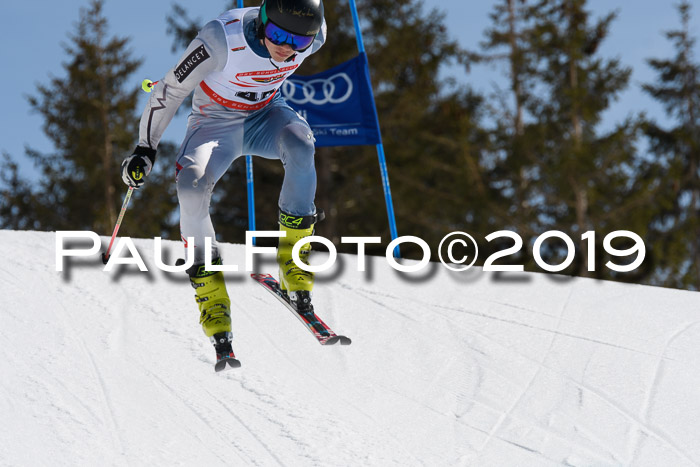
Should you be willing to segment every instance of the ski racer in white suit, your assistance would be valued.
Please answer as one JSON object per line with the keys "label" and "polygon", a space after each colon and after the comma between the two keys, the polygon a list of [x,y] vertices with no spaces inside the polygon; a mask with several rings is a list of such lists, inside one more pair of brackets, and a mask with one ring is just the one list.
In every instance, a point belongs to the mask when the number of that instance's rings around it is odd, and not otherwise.
{"label": "ski racer in white suit", "polygon": [[[280,227],[287,235],[280,239],[277,258],[280,268],[280,285],[300,307],[309,306],[314,275],[297,267],[291,259],[291,248],[297,240],[312,234],[314,225],[319,218],[314,203],[316,180],[314,161],[314,138],[308,123],[287,104],[280,93],[281,83],[324,43],[326,31],[322,0],[264,0],[261,7],[233,9],[206,24],[188,47],[177,64],[155,86],[141,118],[139,143],[133,154],[122,163],[122,177],[129,186],[140,187],[153,166],[158,142],[182,101],[193,91],[192,111],[188,119],[187,132],[177,157],[176,166],[181,232],[183,239],[194,238],[195,264],[188,272],[195,291],[204,333],[216,342],[231,341],[230,302],[221,272],[205,271],[205,237],[212,238],[214,264],[221,264],[209,211],[210,200],[215,185],[236,158],[246,153],[282,161],[285,174],[279,198]],[[302,249],[302,260],[306,261],[309,247]]]}

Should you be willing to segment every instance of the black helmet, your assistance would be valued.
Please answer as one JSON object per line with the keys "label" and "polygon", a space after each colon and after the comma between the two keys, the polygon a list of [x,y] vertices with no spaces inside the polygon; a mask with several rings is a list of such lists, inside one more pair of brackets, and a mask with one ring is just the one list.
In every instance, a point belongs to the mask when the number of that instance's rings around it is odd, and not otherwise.
{"label": "black helmet", "polygon": [[322,0],[263,0],[260,10],[259,17],[262,28],[270,21],[281,28],[289,32],[300,35],[313,36],[319,32],[323,23],[324,11]]}

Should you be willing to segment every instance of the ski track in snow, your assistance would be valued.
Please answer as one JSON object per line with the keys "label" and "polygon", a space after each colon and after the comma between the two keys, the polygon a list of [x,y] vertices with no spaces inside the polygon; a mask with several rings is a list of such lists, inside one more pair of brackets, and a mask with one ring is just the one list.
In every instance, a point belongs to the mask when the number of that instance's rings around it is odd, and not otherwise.
{"label": "ski track in snow", "polygon": [[[481,453],[494,438],[513,444],[522,449],[534,452],[538,451],[526,446],[511,442],[497,435],[499,430],[507,419],[512,417],[512,413],[521,402],[543,370],[556,371],[544,363],[551,352],[555,339],[559,336],[584,340],[618,349],[650,356],[657,358],[660,366],[666,360],[672,360],[665,357],[665,351],[660,354],[655,354],[621,346],[595,339],[559,332],[559,328],[564,318],[564,314],[571,292],[560,313],[554,330],[531,325],[461,308],[447,307],[422,303],[427,308],[448,310],[466,313],[476,316],[543,331],[551,334],[549,348],[541,360],[536,362],[537,370],[519,394],[514,402],[505,412],[501,412],[498,421],[488,433],[488,437],[482,446],[476,449]],[[695,465],[695,462],[665,434],[658,429],[648,425],[646,420],[638,418],[605,395],[592,388],[570,379],[567,375],[559,373],[561,377],[565,378],[582,390],[595,395],[631,422],[640,433],[653,437],[669,446],[680,456]],[[401,299],[397,295],[379,292],[373,292],[357,289],[357,293],[385,308],[397,314],[404,314],[368,295],[373,295],[397,301]],[[614,463],[621,463],[624,456],[608,451]],[[653,386],[650,390],[648,400],[653,400]],[[533,311],[522,307],[510,307],[530,312]],[[689,327],[685,326],[674,338]],[[673,338],[664,346],[671,346]],[[490,340],[487,336],[481,333],[477,334]],[[605,458],[599,458],[598,462],[605,462]],[[522,357],[530,358],[523,354],[518,353]],[[607,449],[602,443],[600,448]]]}
{"label": "ski track in snow", "polygon": [[[670,337],[664,345],[663,351],[657,360],[652,379],[646,392],[646,396],[641,411],[640,420],[647,425],[651,425],[650,416],[651,409],[658,387],[663,375],[666,351],[673,343],[678,338],[692,328],[700,324],[700,321],[695,321],[682,327]],[[633,446],[631,460],[630,464],[634,464],[640,454],[640,449],[647,433],[642,430],[638,430],[637,436],[633,437]],[[693,463],[693,459],[681,448],[674,443],[669,435],[663,434],[663,440],[671,445],[674,450],[690,462]]]}
{"label": "ski track in snow", "polygon": [[[75,259],[68,274],[54,272],[54,233],[0,231],[0,397],[0,465],[108,465],[193,464],[275,466],[339,465],[588,466],[592,465],[669,466],[700,465],[700,449],[694,437],[700,430],[700,402],[692,389],[700,386],[700,296],[695,293],[587,280],[552,280],[543,275],[528,274],[525,281],[502,282],[474,269],[468,279],[438,269],[424,279],[406,278],[374,260],[370,277],[347,269],[334,280],[320,280],[314,295],[318,313],[336,332],[353,338],[352,346],[320,347],[293,315],[245,274],[226,277],[232,301],[234,348],[244,367],[217,374],[213,372],[213,350],[199,328],[197,311],[188,282],[156,273],[143,274],[128,268],[105,274],[96,261]],[[151,240],[135,240],[149,268],[153,248]],[[242,246],[222,244],[225,259],[243,257]],[[36,303],[33,313],[19,312],[14,303]],[[27,328],[36,341],[27,353]],[[181,248],[177,242],[165,242],[166,248]],[[30,443],[34,432],[43,442]]]}
{"label": "ski track in snow", "polygon": [[[504,421],[509,417],[516,407],[520,404],[524,397],[529,391],[544,367],[544,363],[552,350],[553,345],[556,338],[556,332],[552,336],[547,350],[538,364],[536,372],[532,376],[526,385],[506,412],[502,413],[497,422],[489,433],[488,437],[478,449],[478,452],[483,452],[494,436],[498,433],[502,426]],[[571,295],[571,292],[559,313],[556,329],[558,330],[569,300]]]}
{"label": "ski track in snow", "polygon": [[[255,458],[251,456],[244,459],[240,454],[241,448],[237,443],[235,438],[230,438],[224,437],[222,433],[212,427],[210,421],[203,411],[197,407],[198,403],[195,398],[189,398],[182,395],[175,388],[171,386],[156,374],[147,369],[142,367],[144,374],[154,380],[160,385],[174,398],[179,402],[185,411],[191,413],[194,417],[200,421],[202,425],[208,429],[208,433],[197,433],[197,437],[203,437],[208,434],[214,437],[221,443],[220,446],[224,447],[228,444],[232,445],[234,452],[240,460],[245,463],[251,463]],[[225,457],[218,452],[214,451],[215,456],[223,463],[231,462],[233,459]],[[244,429],[249,429],[243,423]],[[220,402],[220,399],[214,399]]]}
{"label": "ski track in snow", "polygon": [[[550,329],[515,320],[503,318],[486,313],[480,312],[459,307],[437,305],[433,305],[423,302],[418,302],[437,313],[441,314],[439,310],[455,311],[460,313],[464,313],[479,317],[523,327],[572,338],[612,347],[619,349],[657,357],[658,355],[640,350],[622,346],[609,342],[584,336],[576,335],[569,333],[561,332],[556,329]],[[399,301],[400,297],[389,294],[379,294],[364,290],[356,291],[361,294],[373,295],[379,295]],[[365,295],[365,297],[377,304],[395,313],[403,315],[399,310],[394,309],[379,301],[370,298]],[[507,305],[497,301],[493,301],[492,303],[505,306],[509,308],[535,313],[536,312],[527,308]],[[545,313],[540,313],[541,315],[551,317],[553,316]]]}
{"label": "ski track in snow", "polygon": [[[102,413],[109,430],[109,434],[112,441],[112,448],[116,455],[123,461],[122,457],[125,452],[125,447],[121,435],[121,429],[116,417],[116,412],[110,397],[110,390],[104,379],[94,356],[94,353],[90,351],[79,329],[77,330],[68,323],[77,321],[72,315],[68,306],[62,302],[57,304],[63,312],[56,314],[62,325],[62,329],[78,346],[83,356],[84,361],[88,362],[87,368],[88,368],[93,380],[99,388],[99,396]],[[79,298],[75,293],[75,299]]]}
{"label": "ski track in snow", "polygon": [[[538,362],[538,373],[534,374],[526,386],[521,392],[517,399],[508,410],[502,411],[480,401],[474,400],[472,402],[482,405],[498,414],[499,419],[489,431],[470,424],[464,421],[463,416],[460,420],[460,423],[474,430],[484,433],[487,437],[482,446],[474,448],[477,453],[483,452],[487,446],[492,440],[497,439],[502,442],[507,443],[520,449],[534,453],[539,453],[536,450],[509,440],[497,434],[505,419],[513,418],[512,413],[514,409],[520,402],[529,389],[541,369],[544,367],[542,362]],[[356,290],[357,293],[385,308],[395,313],[402,314],[402,313],[383,303],[367,296],[368,295],[380,296],[394,300],[398,300],[401,298],[394,295],[383,293],[378,293],[365,290]],[[422,403],[403,394],[395,392],[397,397],[405,397],[414,402],[420,404],[424,407],[441,415],[443,415],[430,406]],[[433,306],[420,302],[426,308],[443,308],[439,306]],[[488,315],[477,313],[473,313],[478,316],[498,319]],[[555,339],[557,333],[554,333],[552,339]],[[551,436],[556,433],[550,432]],[[388,387],[384,389],[391,391]]]}
{"label": "ski track in snow", "polygon": [[[260,335],[264,336],[265,340],[283,356],[289,364],[297,368],[299,372],[303,374],[308,378],[316,383],[318,387],[323,389],[326,394],[332,393],[334,391],[319,378],[315,375],[308,372],[305,368],[300,365],[296,359],[289,357],[288,353],[266,334],[262,331]],[[337,396],[342,404],[369,420],[376,426],[381,426],[374,417],[364,411],[356,405],[342,398],[342,396]],[[395,443],[395,448],[403,451],[410,456],[410,454],[393,436],[392,438]],[[420,460],[412,456],[417,463]],[[275,300],[269,300],[274,304]],[[319,460],[316,460],[320,463],[323,463]],[[291,316],[289,317],[296,320]]]}

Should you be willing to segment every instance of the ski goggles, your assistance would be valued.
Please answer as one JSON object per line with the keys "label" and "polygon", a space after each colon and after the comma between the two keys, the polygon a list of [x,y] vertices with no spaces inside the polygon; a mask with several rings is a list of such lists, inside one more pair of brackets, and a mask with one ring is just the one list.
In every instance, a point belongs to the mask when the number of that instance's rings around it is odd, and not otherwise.
{"label": "ski goggles", "polygon": [[284,45],[290,45],[294,51],[301,51],[309,47],[313,43],[315,36],[300,35],[289,32],[279,27],[270,21],[268,21],[264,28],[265,37],[274,44],[279,46]]}

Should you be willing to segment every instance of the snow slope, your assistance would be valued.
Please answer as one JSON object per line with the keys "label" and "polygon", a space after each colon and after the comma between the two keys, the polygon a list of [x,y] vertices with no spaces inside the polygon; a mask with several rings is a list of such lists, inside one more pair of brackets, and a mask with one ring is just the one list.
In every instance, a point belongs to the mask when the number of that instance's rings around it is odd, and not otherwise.
{"label": "snow slope", "polygon": [[[244,367],[215,375],[211,346],[201,331],[191,289],[185,276],[155,270],[152,240],[134,240],[151,272],[142,274],[133,265],[107,274],[98,258],[70,260],[64,273],[56,272],[54,233],[0,231],[0,465],[373,465],[487,466],[600,465],[685,466],[700,465],[700,297],[698,293],[538,274],[494,275],[475,270],[455,274],[438,265],[419,273],[397,273],[381,258],[370,259],[368,273],[356,272],[356,257],[341,255],[341,262],[318,282],[314,299],[319,313],[330,326],[354,339],[350,347],[322,347],[274,298],[242,272],[226,274],[233,305],[234,348]],[[243,246],[224,244],[223,257],[228,264],[243,264]],[[166,241],[173,260],[181,245]],[[275,270],[271,262],[263,262],[264,269]]]}

